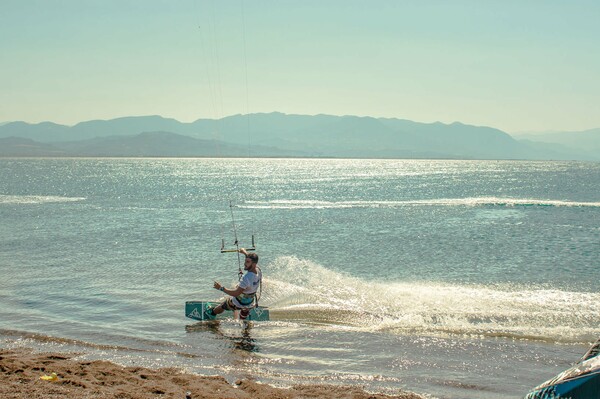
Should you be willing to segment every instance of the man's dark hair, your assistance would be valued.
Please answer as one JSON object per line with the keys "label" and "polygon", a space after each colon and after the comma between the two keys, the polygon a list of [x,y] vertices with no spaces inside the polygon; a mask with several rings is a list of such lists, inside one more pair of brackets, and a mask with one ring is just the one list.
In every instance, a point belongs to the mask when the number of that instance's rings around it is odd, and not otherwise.
{"label": "man's dark hair", "polygon": [[254,263],[258,263],[259,258],[257,254],[255,253],[250,253],[245,257],[251,259],[252,262]]}

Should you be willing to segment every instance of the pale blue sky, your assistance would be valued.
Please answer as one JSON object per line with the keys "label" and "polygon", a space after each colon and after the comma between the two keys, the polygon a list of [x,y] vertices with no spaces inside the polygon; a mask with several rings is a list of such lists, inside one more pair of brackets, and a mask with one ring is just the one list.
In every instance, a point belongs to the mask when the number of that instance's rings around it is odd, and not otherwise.
{"label": "pale blue sky", "polygon": [[497,127],[511,133],[523,131],[578,130],[600,127],[600,3],[596,1],[512,0],[412,1],[297,0],[293,1],[229,0],[114,0],[0,0],[0,122],[22,120],[29,122],[51,121],[66,124],[131,115],[160,115],[185,122],[249,112],[272,112],[392,117],[425,122],[460,122]]}

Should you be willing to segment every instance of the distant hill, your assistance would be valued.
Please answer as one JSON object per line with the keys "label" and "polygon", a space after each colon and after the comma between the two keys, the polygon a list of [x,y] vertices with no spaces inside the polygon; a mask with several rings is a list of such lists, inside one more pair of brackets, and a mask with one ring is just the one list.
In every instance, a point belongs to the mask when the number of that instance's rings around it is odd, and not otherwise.
{"label": "distant hill", "polygon": [[[250,155],[248,146],[242,146],[211,140],[202,140],[167,132],[147,132],[131,136],[112,136],[76,141],[47,144],[27,139],[11,137],[7,138],[0,138],[0,156],[63,157],[67,156],[74,157],[246,157]],[[276,156],[299,157],[307,155],[298,151],[285,151],[263,146],[258,146],[252,149],[253,156],[270,157]]]}
{"label": "distant hill", "polygon": [[[167,132],[146,132],[135,135],[99,137],[78,141],[67,142],[60,145],[69,153],[84,156],[115,156],[150,157],[163,156],[167,157],[216,156],[220,143],[195,139],[190,137]],[[236,151],[228,147],[224,151],[240,154],[242,150]]]}
{"label": "distant hill", "polygon": [[63,150],[52,145],[44,143],[40,143],[30,139],[17,137],[9,137],[7,138],[0,138],[0,157],[5,157],[9,156],[16,157],[34,157],[43,156],[48,157],[67,156],[68,154]]}
{"label": "distant hill", "polygon": [[[326,157],[387,158],[512,159],[567,159],[600,160],[600,129],[573,135],[581,145],[575,146],[563,136],[558,136],[552,141],[523,136],[519,141],[499,129],[467,125],[460,123],[445,124],[437,122],[429,124],[400,119],[325,115],[290,115],[279,113],[228,116],[219,120],[201,119],[189,124],[158,116],[127,117],[108,120],[85,121],[73,126],[66,126],[48,122],[33,124],[13,122],[0,125],[0,156],[161,156],[184,157],[207,156]],[[30,141],[14,141],[18,139]]]}
{"label": "distant hill", "polygon": [[582,131],[566,132],[559,132],[536,134],[516,134],[515,137],[521,140],[527,140],[531,142],[539,142],[551,144],[557,144],[568,148],[585,151],[600,152],[600,128],[599,128]]}
{"label": "distant hill", "polygon": [[16,137],[29,138],[36,141],[49,143],[54,142],[77,141],[100,137],[134,135],[144,132],[155,131],[165,131],[183,134],[182,127],[186,125],[179,122],[173,119],[168,119],[157,116],[144,116],[142,117],[126,117],[109,120],[98,120],[82,122],[72,126],[61,125],[50,122],[44,122],[37,124],[30,124],[23,122],[13,122],[0,126],[0,137],[7,137],[12,136]]}

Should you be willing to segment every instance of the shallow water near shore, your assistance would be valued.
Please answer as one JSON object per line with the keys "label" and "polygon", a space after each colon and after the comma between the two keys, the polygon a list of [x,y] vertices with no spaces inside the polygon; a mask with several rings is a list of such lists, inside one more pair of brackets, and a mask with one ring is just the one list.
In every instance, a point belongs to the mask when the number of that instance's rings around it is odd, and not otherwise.
{"label": "shallow water near shore", "polygon": [[[590,344],[600,336],[600,196],[600,164],[572,162],[226,159],[1,159],[0,164],[0,271],[5,278],[0,288],[0,330],[2,346],[30,346],[45,350],[77,351],[84,358],[98,358],[151,367],[181,367],[194,373],[223,375],[232,379],[248,376],[277,385],[319,382],[360,385],[375,391],[409,390],[442,398],[517,398],[578,360]],[[239,265],[236,254],[219,254],[222,238],[229,247],[234,241],[230,200],[240,243],[248,246],[254,233],[265,278],[261,304],[270,307],[272,321],[247,326],[233,321],[204,324],[185,318],[182,305],[188,300],[217,300],[221,296],[211,287],[214,279],[233,287]]]}

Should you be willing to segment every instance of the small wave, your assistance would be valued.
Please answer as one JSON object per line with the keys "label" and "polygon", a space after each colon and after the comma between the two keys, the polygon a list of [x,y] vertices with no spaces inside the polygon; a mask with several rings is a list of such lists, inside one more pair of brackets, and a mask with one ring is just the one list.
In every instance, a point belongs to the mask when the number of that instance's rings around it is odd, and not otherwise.
{"label": "small wave", "polygon": [[480,207],[486,206],[507,207],[600,207],[600,202],[584,202],[560,200],[527,199],[489,197],[471,197],[469,198],[449,198],[417,200],[389,201],[333,201],[311,200],[283,200],[261,201],[249,201],[238,207],[253,209],[331,209],[354,208],[390,208],[412,206],[457,206]]}
{"label": "small wave", "polygon": [[534,287],[520,287],[516,286],[496,287],[419,282],[369,282],[329,270],[321,265],[291,257],[281,257],[269,266],[271,279],[265,279],[264,303],[270,305],[273,318],[319,324],[327,324],[371,331],[379,331],[400,334],[429,334],[439,336],[455,335],[477,337],[495,337],[556,342],[589,344],[600,336],[600,293],[574,292]]}
{"label": "small wave", "polygon": [[488,197],[472,197],[474,198],[451,199],[444,199],[429,201],[419,201],[427,205],[434,205],[438,204],[445,205],[482,206],[501,206],[505,207],[532,206],[568,207],[600,207],[600,202],[585,202],[561,200],[527,199]]}
{"label": "small wave", "polygon": [[72,197],[50,196],[42,196],[26,195],[22,196],[12,195],[0,195],[0,204],[33,204],[56,203],[77,202],[87,200],[83,197]]}
{"label": "small wave", "polygon": [[44,344],[85,347],[110,350],[119,349],[127,349],[131,350],[131,348],[115,345],[106,345],[93,343],[75,339],[52,336],[40,333],[31,332],[16,330],[0,329],[0,337],[7,337],[13,340],[12,347],[29,346],[35,342],[38,346]]}
{"label": "small wave", "polygon": [[178,344],[160,340],[149,340],[133,337],[124,337],[133,344],[127,346],[123,345],[105,344],[77,339],[54,336],[33,332],[0,328],[0,347],[5,346],[9,348],[19,348],[23,347],[41,350],[45,348],[52,350],[56,348],[65,348],[70,351],[81,351],[85,352],[89,350],[106,351],[125,351],[138,353],[165,354],[172,354],[186,358],[195,358],[199,356],[197,355],[180,350],[181,346]]}

